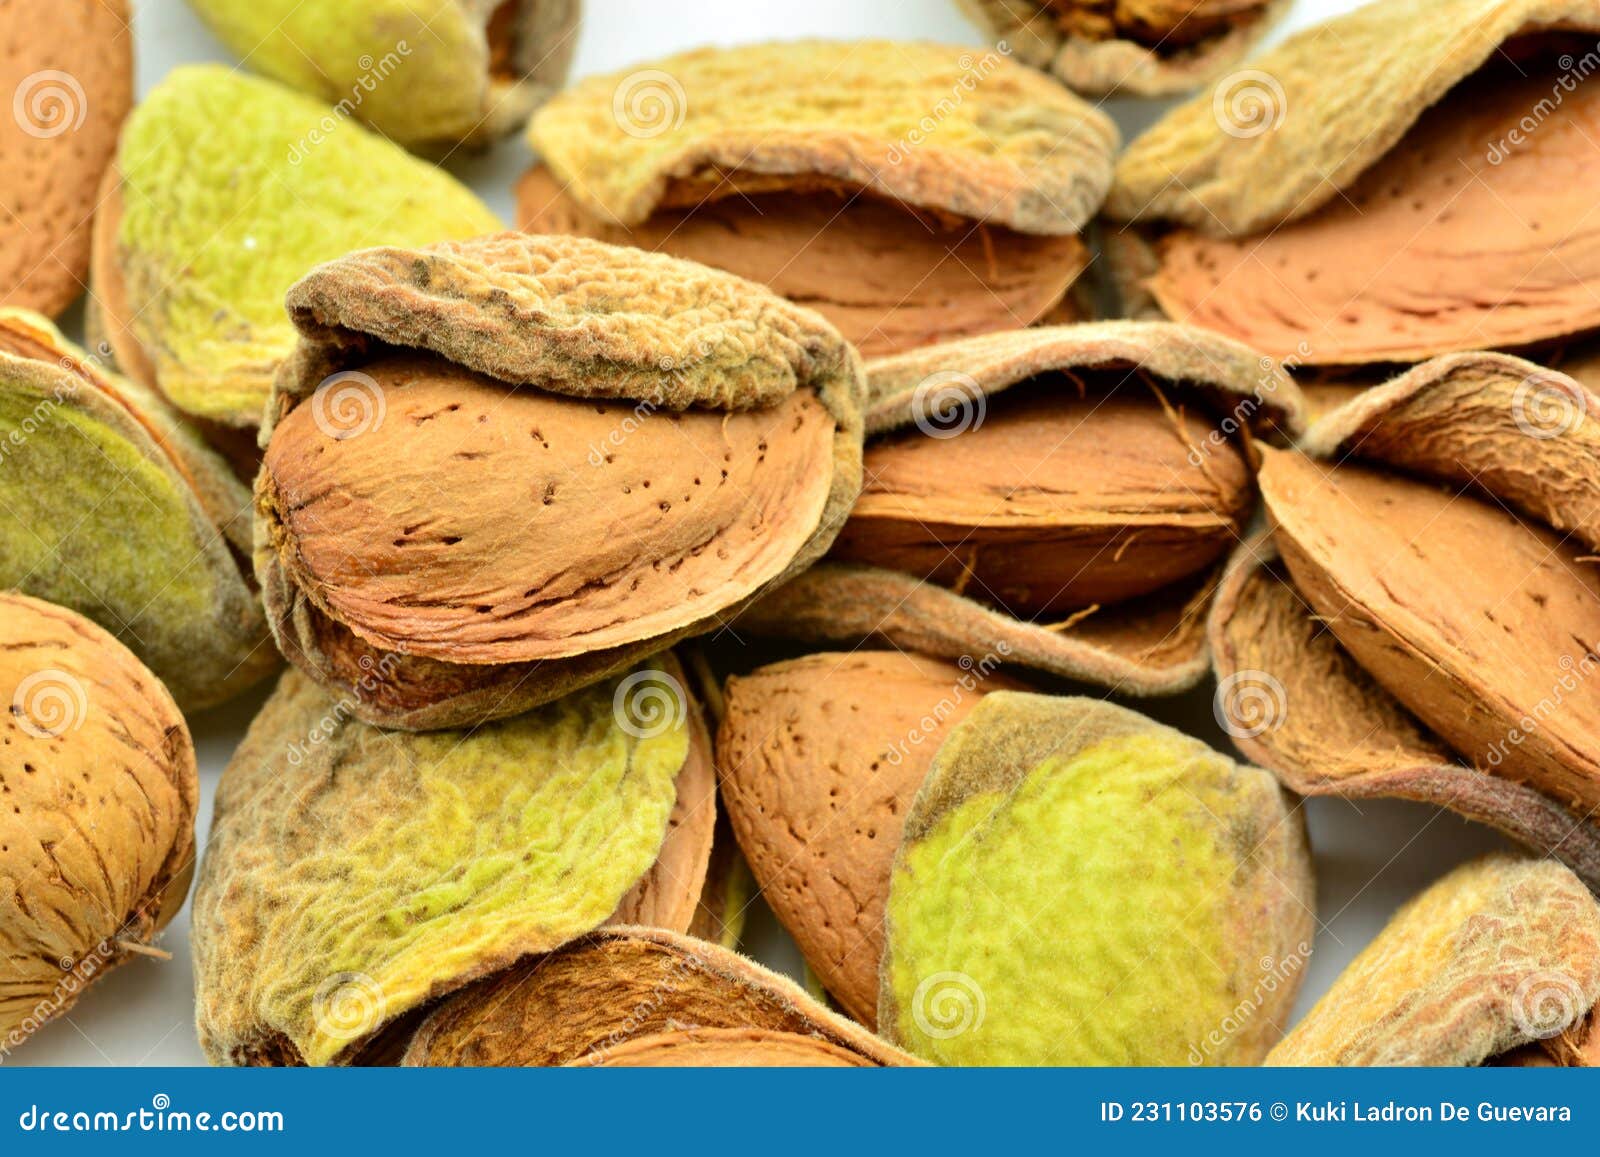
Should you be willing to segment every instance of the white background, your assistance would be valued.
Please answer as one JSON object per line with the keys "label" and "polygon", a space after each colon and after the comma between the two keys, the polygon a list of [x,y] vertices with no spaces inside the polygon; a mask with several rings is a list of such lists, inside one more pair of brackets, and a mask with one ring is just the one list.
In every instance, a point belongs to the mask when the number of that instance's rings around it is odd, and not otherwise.
{"label": "white background", "polygon": [[[1372,938],[1398,905],[1457,863],[1500,845],[1495,835],[1435,809],[1401,803],[1316,801],[1305,804],[1317,866],[1319,931],[1297,1016],[1327,987],[1349,959]],[[574,69],[578,75],[610,71],[693,46],[806,36],[919,38],[982,45],[983,39],[949,0],[842,0],[774,3],[769,0],[589,0]],[[135,960],[92,989],[78,1005],[15,1052],[6,1064],[180,1065],[205,1063],[195,1036],[187,907],[167,931],[160,945],[174,954],[171,961]],[[180,0],[135,0],[139,92],[147,92],[172,66],[189,61],[235,62]],[[200,757],[202,796],[199,839],[204,845],[217,778],[265,691],[190,720]],[[482,157],[453,158],[449,166],[509,222],[512,218],[512,186],[532,157],[521,140],[511,140]],[[775,968],[798,975],[799,955],[768,912],[753,911],[745,950]],[[1211,720],[1210,686],[1182,700],[1144,707],[1227,751],[1227,740]],[[1156,102],[1107,101],[1129,139],[1165,107]],[[1359,5],[1352,0],[1299,0],[1285,29],[1303,26]],[[63,322],[73,332],[81,319],[76,309]]]}

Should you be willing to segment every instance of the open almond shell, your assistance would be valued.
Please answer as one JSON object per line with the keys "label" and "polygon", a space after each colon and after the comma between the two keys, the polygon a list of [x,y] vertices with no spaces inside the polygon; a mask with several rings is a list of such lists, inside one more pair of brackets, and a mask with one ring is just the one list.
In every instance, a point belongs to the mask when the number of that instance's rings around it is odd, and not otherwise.
{"label": "open almond shell", "polygon": [[543,160],[519,185],[519,225],[529,232],[577,233],[699,260],[769,284],[781,295],[816,307],[868,356],[909,349],[953,336],[1032,324],[1056,308],[1090,258],[1078,236],[1105,196],[1118,137],[1110,118],[1002,53],[914,42],[809,40],[691,51],[621,73],[582,80],[541,109],[530,125],[530,141]]}
{"label": "open almond shell", "polygon": [[[1493,702],[1459,674],[1460,668],[1509,659],[1487,651],[1468,619],[1452,631],[1465,660],[1418,631],[1422,620],[1389,605],[1379,590],[1403,591],[1392,570],[1412,554],[1387,552],[1370,582],[1358,582],[1348,563],[1328,591],[1322,578],[1306,587],[1328,556],[1321,544],[1302,547],[1285,565],[1274,537],[1245,544],[1224,578],[1208,629],[1230,730],[1239,748],[1302,793],[1361,797],[1394,796],[1445,806],[1565,863],[1592,887],[1600,887],[1600,830],[1589,807],[1550,778],[1543,759],[1531,763],[1532,740],[1547,722],[1535,703]],[[1600,438],[1584,410],[1600,403],[1573,379],[1506,355],[1468,354],[1436,359],[1324,415],[1304,440],[1308,452],[1339,461],[1330,478],[1360,461],[1390,470],[1394,487],[1417,488],[1413,476],[1456,488],[1472,483],[1461,502],[1481,503],[1485,493],[1530,526],[1546,526],[1583,544],[1530,547],[1580,575],[1600,533],[1600,504],[1594,482],[1600,469]],[[1536,598],[1501,592],[1490,623],[1521,613],[1548,618],[1542,584]],[[1550,665],[1548,685],[1570,678],[1578,688],[1598,639],[1587,639],[1584,659]],[[1470,744],[1480,758],[1462,760],[1466,720],[1506,741]],[[1565,607],[1548,629],[1577,643],[1582,619]],[[1295,498],[1276,484],[1266,487],[1269,514]],[[1470,548],[1498,561],[1504,547],[1487,537]],[[1455,575],[1439,574],[1441,606],[1455,595]],[[1518,655],[1540,635],[1531,628],[1516,635]],[[1364,513],[1369,528],[1394,523],[1393,515]],[[1293,477],[1278,470],[1270,459],[1262,479]],[[1453,746],[1436,729],[1459,732]],[[1528,736],[1510,740],[1529,718]],[[1581,584],[1571,592],[1588,606]],[[1367,663],[1347,648],[1353,642]]]}
{"label": "open almond shell", "polygon": [[[1203,623],[1215,578],[1203,572],[1139,598],[1106,605],[1053,625],[1027,620],[951,588],[887,567],[827,561],[772,593],[741,615],[739,626],[757,633],[839,643],[876,637],[925,654],[951,659],[999,656],[1003,661],[1137,694],[1174,694],[1196,683],[1208,668]],[[981,336],[870,363],[867,429],[880,433],[938,424],[940,406],[961,411],[961,421],[977,427],[987,406],[1008,389],[1040,378],[1039,390],[1082,388],[1082,377],[1103,372],[1118,380],[1140,375],[1156,387],[1143,395],[1153,412],[1181,424],[1191,411],[1216,425],[1200,444],[1189,443],[1185,456],[1203,473],[1212,454],[1239,455],[1252,439],[1281,440],[1298,436],[1305,406],[1294,384],[1275,363],[1215,334],[1165,323],[1107,322]],[[960,444],[964,430],[944,445]],[[1173,432],[1188,439],[1180,424]]]}
{"label": "open almond shell", "polygon": [[[1290,9],[1290,0],[1187,0],[1114,6],[1150,14],[1135,27],[1118,27],[1114,15],[1102,14],[1107,5],[1076,0],[960,0],[960,5],[972,19],[1028,64],[1048,70],[1072,89],[1089,95],[1158,97],[1185,93],[1212,79],[1244,57]],[[1073,23],[1074,9],[1083,10],[1087,19]]]}
{"label": "open almond shell", "polygon": [[[730,1063],[724,1048],[742,1042],[722,1034],[752,1034],[741,1043],[755,1054],[736,1063],[845,1064],[856,1066],[914,1066],[918,1061],[818,1004],[792,982],[735,953],[708,942],[653,929],[617,928],[594,933],[544,957],[530,957],[512,968],[457,993],[434,1010],[418,1029],[403,1059],[407,1066],[530,1066],[631,1064],[639,1051],[681,1050],[689,1059],[649,1063],[716,1064],[707,1054],[695,1059],[696,1045],[721,1041],[720,1063]],[[777,1048],[782,1060],[759,1061],[769,1048]],[[717,1034],[697,1041],[693,1034]]]}
{"label": "open almond shell", "polygon": [[1600,998],[1600,905],[1570,871],[1553,862],[1504,856],[1488,857],[1457,869],[1404,906],[1265,1061],[1268,1065],[1455,1066],[1482,1064],[1529,1045],[1548,1045],[1556,1060],[1582,1065],[1590,1017]]}
{"label": "open almond shell", "polygon": [[220,703],[262,678],[279,664],[257,596],[242,565],[250,537],[248,492],[191,427],[157,396],[108,371],[36,313],[0,309],[0,562],[0,584],[78,610],[111,631],[160,677],[186,711]]}
{"label": "open almond shell", "polygon": [[[463,732],[389,733],[353,720],[349,700],[334,701],[297,671],[287,672],[225,771],[195,901],[192,930],[201,1044],[215,1063],[266,1065],[352,1063],[393,1048],[392,1035],[433,1000],[530,955],[547,952],[608,922],[665,912],[683,930],[703,887],[706,846],[691,822],[672,823],[681,790],[704,794],[711,764],[710,741],[684,688],[682,671],[667,653],[628,677],[590,688],[521,716]],[[630,700],[648,679],[653,705]],[[648,883],[665,860],[674,873]],[[669,904],[652,902],[663,891],[676,896]]]}
{"label": "open almond shell", "polygon": [[[643,656],[723,622],[748,601],[812,563],[831,543],[859,489],[863,386],[859,357],[821,317],[746,281],[683,261],[579,238],[505,234],[416,250],[366,250],[313,270],[289,294],[289,308],[302,342],[279,376],[257,492],[256,566],[274,631],[286,655],[337,694],[351,694],[361,719],[406,728],[453,726],[512,715],[629,666]],[[335,426],[340,389],[350,389],[365,410],[354,429]]]}
{"label": "open almond shell", "polygon": [[1485,348],[1524,348],[1600,327],[1586,219],[1600,100],[1585,86],[1600,10],[1593,0],[1381,0],[1296,35],[1161,120],[1122,155],[1106,211],[1119,220],[1176,225],[1153,239],[1153,264],[1142,281],[1168,317],[1220,331],[1272,354],[1318,365],[1405,364],[1448,352]]}

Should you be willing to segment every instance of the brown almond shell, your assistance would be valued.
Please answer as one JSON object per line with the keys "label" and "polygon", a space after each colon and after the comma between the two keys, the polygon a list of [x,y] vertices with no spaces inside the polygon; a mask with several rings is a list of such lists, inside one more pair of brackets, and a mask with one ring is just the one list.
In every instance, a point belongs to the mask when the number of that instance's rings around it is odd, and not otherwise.
{"label": "brown almond shell", "polygon": [[[955,659],[993,654],[1010,663],[1137,694],[1173,694],[1194,685],[1208,668],[1203,623],[1215,578],[1201,578],[1052,626],[1019,619],[961,594],[882,567],[825,561],[761,600],[741,615],[739,625],[754,632],[821,642],[849,642],[872,638],[932,656]],[[1243,436],[1273,440],[1292,439],[1302,431],[1305,406],[1296,386],[1277,364],[1232,341],[1200,330],[1161,322],[1114,321],[1016,331],[967,339],[869,363],[867,428],[876,434],[909,426],[916,418],[920,386],[934,375],[956,374],[961,389],[990,398],[1040,375],[1136,369],[1159,381],[1166,402],[1180,412],[1192,401]]]}
{"label": "brown almond shell", "polygon": [[[1593,887],[1600,883],[1600,828],[1565,788],[1570,760],[1533,751],[1544,742],[1535,726],[1532,745],[1510,744],[1477,767],[1464,764],[1451,745],[1403,706],[1334,636],[1381,655],[1390,688],[1404,688],[1409,704],[1457,731],[1466,723],[1508,737],[1524,711],[1485,697],[1433,659],[1419,660],[1406,627],[1375,608],[1312,611],[1332,594],[1307,595],[1318,564],[1295,542],[1296,581],[1278,559],[1278,544],[1257,541],[1243,547],[1227,572],[1208,628],[1219,679],[1280,686],[1281,709],[1234,734],[1239,747],[1305,795],[1397,796],[1446,806],[1564,862]],[[1417,481],[1459,488],[1468,482],[1500,506],[1486,509],[1482,518],[1509,523],[1513,511],[1539,540],[1527,546],[1532,555],[1557,561],[1548,581],[1587,607],[1580,553],[1593,550],[1600,533],[1600,503],[1593,499],[1599,444],[1587,411],[1599,401],[1573,379],[1508,355],[1475,353],[1436,358],[1322,416],[1302,444],[1311,455],[1341,462],[1328,477],[1365,480],[1373,468],[1393,470],[1395,492],[1423,496]],[[1582,633],[1578,620],[1564,620],[1545,624],[1552,633]],[[1405,676],[1407,663],[1427,662],[1427,675]],[[1539,593],[1527,613],[1549,619]],[[1521,613],[1508,603],[1496,609],[1501,619]],[[1550,529],[1583,545],[1581,550],[1550,536]],[[1576,663],[1547,672],[1552,684]],[[1417,698],[1431,686],[1443,700]],[[1284,478],[1316,476],[1298,468]]]}
{"label": "brown almond shell", "polygon": [[[862,373],[858,356],[821,317],[738,278],[676,259],[577,238],[504,234],[416,250],[370,249],[317,268],[292,289],[287,302],[302,342],[280,371],[267,429],[268,466],[258,482],[257,570],[276,636],[285,655],[337,694],[354,694],[361,719],[410,729],[460,725],[519,713],[607,675],[679,639],[727,619],[744,602],[809,565],[830,545],[860,487]],[[706,411],[732,413],[734,422],[797,407],[832,425],[832,443],[819,450],[827,478],[814,524],[791,535],[799,546],[767,559],[757,590],[694,612],[663,610],[663,629],[623,628],[587,641],[520,633],[514,621],[485,645],[466,607],[430,597],[417,605],[444,603],[451,621],[406,638],[410,583],[422,591],[432,571],[385,565],[365,571],[380,617],[357,617],[330,595],[283,527],[293,505],[273,476],[275,430],[331,375],[407,350],[441,359],[445,373],[468,375],[492,444],[496,408],[503,422],[561,407],[538,402],[542,395],[618,406],[618,423],[636,416],[640,404],[651,419],[705,423]],[[309,452],[290,458],[321,495],[368,494],[386,500],[380,453],[346,481],[333,468],[313,471],[319,441],[300,419],[297,434]],[[501,472],[474,483],[469,462],[439,474],[438,500],[423,499],[428,519],[470,514],[492,538],[479,489],[506,484]],[[698,464],[666,451],[678,441],[663,434],[652,462],[669,477],[699,473]],[[497,549],[481,560],[485,581],[520,595],[520,574],[496,572]],[[559,542],[518,544],[559,563]],[[446,439],[433,448],[446,457],[473,449]],[[324,545],[331,566],[343,564],[336,538]],[[551,435],[536,425],[526,460]],[[501,383],[507,388],[503,407],[488,404]],[[696,510],[683,501],[673,517],[687,520]],[[377,428],[363,438],[399,437]],[[443,553],[437,565],[463,570]],[[577,514],[601,517],[592,503]]]}
{"label": "brown almond shell", "polygon": [[527,958],[501,974],[463,990],[439,1005],[419,1027],[403,1059],[406,1066],[542,1066],[607,1063],[618,1049],[685,1027],[791,1034],[812,1039],[860,1064],[875,1066],[916,1065],[917,1061],[817,1003],[794,983],[719,945],[655,929],[617,928],[597,932],[548,955]]}

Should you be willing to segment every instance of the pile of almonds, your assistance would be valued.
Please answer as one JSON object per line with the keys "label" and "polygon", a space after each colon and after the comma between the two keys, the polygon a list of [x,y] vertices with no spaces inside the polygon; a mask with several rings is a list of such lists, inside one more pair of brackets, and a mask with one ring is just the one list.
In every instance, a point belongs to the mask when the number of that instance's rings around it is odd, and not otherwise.
{"label": "pile of almonds", "polygon": [[[1559,0],[1378,0],[1245,60],[1290,6],[1283,0],[963,0],[993,47],[815,40],[697,49],[565,85],[582,24],[577,0],[443,3],[427,22],[375,0],[189,4],[252,72],[185,66],[132,101],[133,24],[121,0],[20,0],[0,10],[14,123],[0,126],[0,299],[0,847],[0,1060],[73,1005],[119,966],[163,968],[162,932],[188,899],[198,1041],[214,1064],[439,1066],[1402,1065],[1600,1066],[1600,356],[1600,252],[1589,242],[1600,107],[1568,66],[1600,41],[1600,6]],[[1295,1009],[1320,926],[1304,796],[1420,800],[1499,831],[1506,849],[1461,865],[1408,902],[1303,1017]],[[516,183],[514,231],[435,160],[524,132],[538,160]],[[256,713],[217,785],[205,847],[191,714],[251,694]],[[739,953],[756,903],[770,907],[806,962],[801,984]],[[1191,94],[1127,147],[1094,97]],[[83,345],[54,324],[87,283]],[[1196,702],[1223,730],[1191,735]]]}

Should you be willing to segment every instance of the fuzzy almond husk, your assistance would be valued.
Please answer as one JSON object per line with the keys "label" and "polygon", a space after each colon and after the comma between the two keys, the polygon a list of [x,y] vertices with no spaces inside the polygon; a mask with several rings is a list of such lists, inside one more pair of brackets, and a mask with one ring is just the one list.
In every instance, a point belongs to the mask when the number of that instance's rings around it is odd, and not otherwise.
{"label": "fuzzy almond husk", "polygon": [[106,370],[36,313],[0,308],[0,584],[78,610],[111,631],[162,679],[184,710],[219,704],[262,678],[279,664],[261,607],[241,563],[250,538],[249,496],[227,466],[171,408],[150,392]]}
{"label": "fuzzy almond husk", "polygon": [[1020,685],[987,669],[893,651],[815,654],[767,666],[727,682],[727,711],[717,739],[717,761],[729,816],[762,894],[794,938],[822,984],[848,1014],[870,1028],[876,1021],[878,965],[883,953],[883,918],[893,858],[906,813],[944,736],[988,691]]}
{"label": "fuzzy almond husk", "polygon": [[294,349],[297,334],[283,310],[283,294],[308,268],[361,247],[381,244],[416,245],[495,232],[503,225],[475,195],[453,177],[338,114],[335,108],[270,81],[218,66],[198,65],[173,69],[129,115],[101,196],[94,234],[95,324],[125,371],[193,417],[237,430],[258,428],[278,364]]}
{"label": "fuzzy almond husk", "polygon": [[8,1050],[69,1009],[89,986],[134,956],[173,918],[187,894],[194,860],[194,823],[199,797],[194,748],[178,707],[157,678],[112,636],[75,612],[13,592],[0,592],[0,697],[8,706],[0,726],[4,754],[0,760],[0,877],[8,881],[0,901],[0,1035]]}
{"label": "fuzzy almond husk", "polygon": [[1078,235],[1104,195],[1118,135],[1103,114],[999,53],[920,43],[804,41],[701,50],[661,60],[650,67],[584,81],[552,101],[531,126],[530,140],[543,159],[517,186],[518,223],[527,232],[577,234],[704,262],[770,286],[780,295],[815,307],[867,356],[893,353],[964,335],[1034,324],[1058,308],[1092,256]]}
{"label": "fuzzy almond husk", "polygon": [[[1172,496],[1168,468],[1150,472],[1148,485],[1119,497],[1107,492],[1075,520],[1083,532],[1120,539],[1105,549],[1087,551],[1094,566],[1112,572],[1146,532],[1178,531],[1197,520],[1170,509],[1201,486],[1219,485],[1231,459],[1248,476],[1234,438],[1292,438],[1300,432],[1304,405],[1294,384],[1277,365],[1230,341],[1191,328],[1148,322],[1106,322],[981,336],[869,363],[868,431],[884,435],[918,424],[954,458],[990,409],[1007,406],[1003,393],[1023,383],[1050,390],[1099,392],[1096,373],[1112,384],[1130,382],[1118,396],[1146,400],[1154,413],[1164,413],[1198,482]],[[1058,622],[1033,621],[1007,611],[1007,598],[987,595],[968,573],[946,587],[923,581],[924,574],[845,561],[817,566],[747,610],[739,624],[757,633],[835,642],[879,638],[922,653],[952,659],[992,654],[1012,663],[1139,694],[1172,694],[1196,683],[1208,667],[1202,623],[1213,580],[1202,570],[1143,598],[1107,601],[1085,616],[1057,614]],[[1100,434],[1062,450],[1081,417],[1063,423],[1059,447],[1034,435],[1035,454],[1085,456],[1082,469],[1060,467],[1063,501],[1136,478],[1146,457],[1138,440],[1115,448]],[[1200,510],[1198,521],[1214,539],[1213,555],[1225,554],[1243,518],[1224,524]],[[1011,507],[1010,494],[996,492],[991,503],[997,515]],[[867,530],[859,537],[868,553],[885,538]],[[1162,563],[1159,557],[1131,571],[1146,578]],[[1193,423],[1214,422],[1215,444]],[[991,472],[1002,479],[1017,464],[1007,460]],[[1022,479],[1016,490],[1027,500],[1032,479]],[[840,544],[854,542],[848,524]],[[927,516],[910,523],[927,531]],[[872,485],[857,510],[866,511]]]}
{"label": "fuzzy almond husk", "polygon": [[960,7],[985,31],[998,38],[1024,62],[1051,72],[1070,88],[1088,95],[1158,97],[1185,93],[1212,79],[1243,58],[1290,9],[1289,0],[1141,0],[1118,2],[1109,14],[1105,4],[1083,0],[960,0]]}
{"label": "fuzzy almond husk", "polygon": [[459,145],[482,147],[521,128],[534,110],[566,81],[577,39],[581,0],[522,0],[510,4],[481,0],[270,0],[241,4],[225,0],[188,0],[210,30],[249,67],[335,106],[348,99],[356,116],[391,139],[424,154],[436,155]]}
{"label": "fuzzy almond husk", "polygon": [[1473,1066],[1532,1042],[1553,1038],[1586,1022],[1600,995],[1600,907],[1587,889],[1566,868],[1548,861],[1494,855],[1459,868],[1403,907],[1304,1019],[1267,1057],[1269,1066]]}
{"label": "fuzzy almond husk", "polygon": [[[201,1045],[215,1064],[320,1064],[370,1060],[395,1049],[393,1035],[429,1002],[530,955],[548,952],[620,915],[642,910],[640,880],[681,841],[691,825],[669,826],[681,782],[703,785],[711,753],[675,660],[663,654],[629,677],[590,687],[524,715],[461,732],[385,732],[353,720],[349,700],[334,701],[297,671],[286,673],[225,771],[195,900],[192,935]],[[673,883],[692,907],[703,880]]]}
{"label": "fuzzy almond husk", "polygon": [[[1189,737],[1106,701],[1001,691],[987,695],[946,736],[908,814],[894,864],[888,902],[878,1024],[885,1036],[926,1059],[948,1064],[1018,1065],[1254,1064],[1277,1042],[1311,951],[1315,888],[1302,817],[1269,773],[1236,764]],[[1237,1018],[1241,998],[1255,1005],[1252,1018]]]}
{"label": "fuzzy almond husk", "polygon": [[[264,469],[257,483],[257,571],[274,631],[287,657],[337,693],[352,696],[359,718],[405,729],[459,725],[515,714],[617,671],[677,640],[726,620],[752,598],[811,564],[831,543],[860,487],[862,375],[858,356],[823,319],[752,284],[687,262],[577,238],[505,234],[417,250],[367,250],[314,270],[291,291],[288,307],[303,340],[278,381]],[[361,416],[355,427],[335,428],[341,390],[350,390]]]}
{"label": "fuzzy almond husk", "polygon": [[804,1068],[815,1067],[842,1068],[877,1067],[858,1054],[812,1036],[748,1028],[717,1029],[701,1028],[673,1031],[632,1039],[602,1055],[571,1062],[574,1067],[667,1067],[734,1068],[767,1067]]}
{"label": "fuzzy almond husk", "polygon": [[[1105,195],[1119,138],[1110,118],[1044,78],[1003,58],[980,62],[967,50],[921,42],[804,40],[695,50],[655,61],[647,69],[587,78],[560,94],[534,116],[529,140],[582,206],[593,215],[625,225],[638,225],[659,208],[822,180],[864,190],[908,205],[1042,235],[1075,235],[1093,216]],[[931,130],[925,125],[934,107],[945,113]],[[627,101],[652,101],[655,107],[627,108]],[[655,77],[655,92],[633,86]]]}
{"label": "fuzzy almond husk", "polygon": [[[1503,354],[1468,354],[1436,359],[1324,416],[1304,440],[1311,457],[1267,450],[1260,478],[1275,543],[1297,594],[1342,648],[1332,651],[1249,559],[1240,562],[1212,626],[1221,675],[1246,680],[1257,670],[1284,689],[1264,730],[1249,725],[1264,763],[1324,781],[1325,789],[1402,794],[1450,805],[1568,861],[1586,880],[1595,881],[1597,839],[1590,816],[1600,797],[1600,725],[1582,688],[1600,647],[1600,588],[1586,559],[1600,539],[1600,499],[1595,498],[1597,434],[1586,412],[1599,402],[1573,379]],[[1382,739],[1337,751],[1330,718],[1341,716],[1349,740],[1370,716],[1382,721],[1381,736],[1409,735],[1404,743],[1381,752]],[[1433,734],[1408,723],[1397,706],[1373,707],[1378,697],[1344,665],[1346,655]],[[1477,772],[1462,772],[1441,756],[1440,740]]]}
{"label": "fuzzy almond husk", "polygon": [[868,1066],[916,1065],[917,1061],[846,1019],[828,1011],[789,980],[715,944],[655,929],[619,928],[597,932],[547,956],[531,958],[440,1003],[416,1032],[403,1060],[409,1066],[539,1066],[626,1063],[636,1050],[660,1048],[659,1035],[684,1031],[735,1030],[760,1034],[789,1034],[813,1041],[830,1058]]}
{"label": "fuzzy almond husk", "polygon": [[10,0],[0,32],[0,90],[12,96],[12,115],[0,119],[0,198],[7,210],[0,224],[0,305],[34,309],[54,318],[80,296],[89,271],[92,218],[97,208],[97,190],[115,151],[119,129],[133,101],[133,39],[126,0]]}
{"label": "fuzzy almond husk", "polygon": [[1120,220],[1167,219],[1204,232],[1233,236],[1253,234],[1312,214],[1332,200],[1399,143],[1419,117],[1517,35],[1546,30],[1600,31],[1600,5],[1591,0],[1381,0],[1296,34],[1252,61],[1252,71],[1271,78],[1283,95],[1268,92],[1276,127],[1244,137],[1227,134],[1219,123],[1213,93],[1203,94],[1174,110],[1130,145],[1118,160],[1115,184],[1106,202],[1106,213]]}

